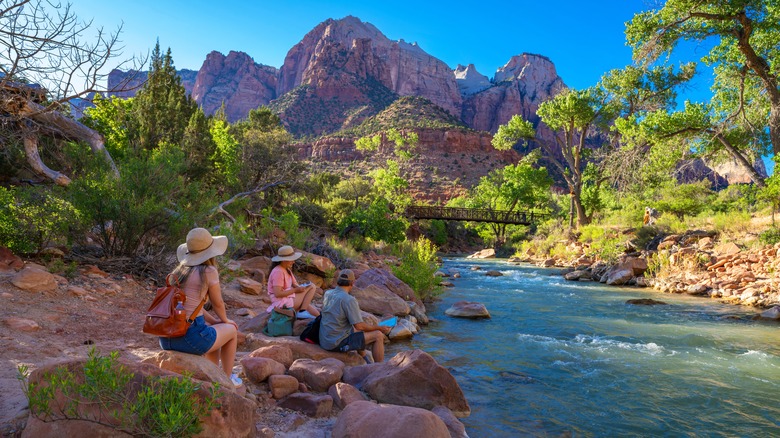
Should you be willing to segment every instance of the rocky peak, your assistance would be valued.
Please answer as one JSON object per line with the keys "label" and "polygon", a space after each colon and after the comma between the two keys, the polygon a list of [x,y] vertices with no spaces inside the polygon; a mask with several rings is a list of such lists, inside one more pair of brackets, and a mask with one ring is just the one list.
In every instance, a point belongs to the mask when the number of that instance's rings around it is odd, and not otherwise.
{"label": "rocky peak", "polygon": [[344,84],[346,88],[354,88],[345,92],[353,102],[371,100],[371,96],[359,98],[361,82],[368,81],[386,88],[390,92],[403,96],[412,95],[424,97],[455,114],[459,113],[462,99],[451,70],[446,64],[423,51],[416,43],[410,44],[403,41],[391,41],[375,27],[352,16],[338,20],[328,19],[317,26],[289,51],[281,68],[276,92],[280,96],[302,85],[308,85],[314,88],[313,93],[317,93],[316,88],[331,89]]}
{"label": "rocky peak", "polygon": [[546,94],[550,94],[551,87],[563,85],[550,58],[540,55],[524,53],[512,57],[504,66],[497,69],[494,79],[495,84],[505,81],[517,81],[522,88],[527,91],[532,91],[539,90],[541,86],[547,86]]}
{"label": "rocky peak", "polygon": [[476,93],[490,87],[491,85],[489,78],[479,73],[473,63],[465,67],[459,64],[454,71],[455,78],[457,82],[461,94],[465,96]]}
{"label": "rocky peak", "polygon": [[245,117],[251,109],[267,104],[276,97],[276,90],[278,70],[273,67],[257,64],[247,53],[232,51],[226,56],[219,52],[213,51],[207,55],[206,59],[198,72],[192,94],[193,98],[203,109],[206,114],[213,114],[224,102],[226,115],[229,121],[235,121]]}

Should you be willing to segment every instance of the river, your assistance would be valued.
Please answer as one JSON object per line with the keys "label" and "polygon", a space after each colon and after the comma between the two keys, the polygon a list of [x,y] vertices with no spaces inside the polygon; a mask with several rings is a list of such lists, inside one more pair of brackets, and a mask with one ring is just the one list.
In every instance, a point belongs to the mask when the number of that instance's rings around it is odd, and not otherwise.
{"label": "river", "polygon": [[[462,420],[470,437],[554,436],[570,433],[574,436],[780,436],[780,327],[776,323],[750,321],[756,310],[698,297],[658,293],[650,289],[606,287],[594,282],[566,282],[554,269],[513,265],[501,260],[484,261],[461,258],[445,259],[442,270],[458,269],[462,277],[450,280],[456,285],[441,294],[441,301],[428,306],[428,314],[435,320],[411,341],[390,345],[388,357],[400,349],[419,348],[429,353],[455,376],[471,407],[472,415]],[[491,313],[492,319],[472,320],[448,317],[443,313],[452,303],[462,300],[483,302]],[[625,303],[631,298],[652,298],[669,304],[644,307]],[[485,277],[486,270],[501,270],[502,277]]]}

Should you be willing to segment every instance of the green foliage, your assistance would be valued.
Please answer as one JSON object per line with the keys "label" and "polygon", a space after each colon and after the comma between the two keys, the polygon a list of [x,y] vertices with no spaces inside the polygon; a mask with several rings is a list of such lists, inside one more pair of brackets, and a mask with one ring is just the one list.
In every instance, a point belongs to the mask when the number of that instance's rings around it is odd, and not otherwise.
{"label": "green foliage", "polygon": [[372,136],[366,136],[358,138],[355,142],[355,146],[358,151],[369,152],[376,152],[381,144],[381,134],[377,134]]}
{"label": "green foliage", "polygon": [[55,258],[49,263],[47,267],[49,271],[54,274],[58,274],[70,279],[74,278],[78,272],[78,264],[74,261],[69,263],[65,263],[61,258]]}
{"label": "green foliage", "polygon": [[589,245],[586,255],[597,258],[608,263],[614,263],[623,251],[623,240],[619,232],[599,225],[587,225],[579,229],[580,233],[579,241]]}
{"label": "green foliage", "polygon": [[299,227],[299,218],[296,212],[288,211],[278,217],[278,225],[286,234],[289,244],[297,248],[301,248],[305,247],[306,242],[310,235],[310,230],[304,227]]}
{"label": "green foliage", "polygon": [[59,239],[60,243],[65,243],[62,238],[71,238],[71,232],[80,226],[81,214],[71,203],[62,198],[63,194],[58,188],[48,189],[22,188],[6,189],[0,185],[0,246],[4,246],[18,254],[30,254],[37,253]]}
{"label": "green foliage", "polygon": [[392,128],[387,131],[387,138],[395,144],[394,152],[399,159],[408,160],[412,158],[416,150],[419,139],[417,133],[413,132],[402,132],[394,128]]}
{"label": "green foliage", "polygon": [[674,185],[670,184],[663,188],[662,193],[662,198],[657,204],[659,210],[671,213],[675,215],[681,220],[687,215],[693,217],[706,208],[709,203],[712,193],[707,180],[703,180],[696,183]]}
{"label": "green foliage", "polygon": [[772,213],[773,225],[775,222],[775,214],[780,208],[780,155],[775,155],[773,159],[775,163],[775,170],[772,176],[766,179],[766,186],[757,192],[757,198],[762,201],[769,203],[772,207]]}
{"label": "green foliage", "polygon": [[780,228],[772,227],[760,233],[758,237],[760,242],[766,245],[774,245],[780,242]]}
{"label": "green foliage", "polygon": [[[628,44],[633,48],[634,59],[643,64],[651,64],[660,59],[667,62],[680,41],[709,42],[710,51],[700,60],[714,71],[713,97],[708,107],[711,129],[697,132],[710,148],[728,149],[731,154],[745,157],[765,155],[770,146],[776,155],[780,150],[780,101],[777,88],[778,78],[777,62],[780,49],[777,36],[780,30],[780,8],[775,1],[753,0],[725,2],[712,0],[695,2],[684,0],[668,0],[662,7],[637,14],[627,23],[626,34]],[[724,139],[732,144],[727,148]]]}
{"label": "green foliage", "polygon": [[436,253],[438,249],[432,242],[423,237],[415,241],[409,241],[399,244],[394,247],[394,251],[400,260],[400,264],[392,268],[393,273],[402,281],[411,287],[419,299],[425,300],[434,297],[440,293],[439,284],[441,280],[433,275],[438,268]]}
{"label": "green foliage", "polygon": [[99,132],[104,136],[105,146],[115,160],[122,158],[130,148],[130,140],[128,131],[133,124],[134,106],[134,98],[125,99],[115,96],[105,98],[97,94],[93,102],[95,106],[85,110],[85,115],[81,120],[85,125]]}
{"label": "green foliage", "polygon": [[[407,223],[401,218],[394,217],[390,211],[386,200],[379,198],[366,208],[358,208],[353,210],[340,222],[338,228],[342,237],[352,233],[362,237],[391,244],[393,243],[402,242],[405,238],[404,232],[407,227]],[[363,244],[356,242],[352,242],[355,247],[363,247]]]}
{"label": "green foliage", "polygon": [[431,241],[437,246],[441,246],[447,243],[448,239],[447,231],[446,226],[446,222],[441,220],[434,219],[430,221],[428,235]]}
{"label": "green foliage", "polygon": [[518,115],[514,115],[506,124],[500,126],[491,141],[492,146],[499,150],[510,150],[518,141],[523,140],[533,139],[535,135],[535,130],[532,123],[523,119]]}
{"label": "green foliage", "polygon": [[725,213],[736,211],[749,212],[756,211],[757,202],[759,198],[758,195],[758,187],[752,184],[733,184],[717,192],[717,196],[713,199],[708,208],[714,212]]}
{"label": "green foliage", "polygon": [[234,254],[241,252],[254,246],[255,242],[254,235],[251,230],[244,217],[239,215],[234,222],[224,221],[219,226],[219,232],[227,237],[229,242],[228,249],[224,256],[229,260],[232,259]]}
{"label": "green foliage", "polygon": [[[133,435],[154,437],[193,436],[202,430],[200,419],[217,406],[216,399],[220,396],[217,383],[206,396],[199,396],[200,385],[188,375],[181,378],[161,377],[151,377],[139,386],[131,383],[134,375],[117,362],[118,352],[113,352],[106,356],[100,356],[94,348],[89,351],[88,359],[81,370],[71,370],[64,366],[57,367],[53,372],[43,375],[41,384],[28,382],[29,370],[25,365],[19,365],[17,377],[21,383],[32,414],[43,421],[53,421],[67,419],[77,419],[107,425]],[[81,407],[85,404],[93,405],[95,410],[86,410]]]}
{"label": "green foliage", "polygon": [[409,183],[407,179],[402,176],[399,163],[397,161],[388,159],[384,167],[376,169],[370,172],[369,176],[374,180],[374,188],[379,196],[389,201],[400,212],[412,203],[411,197],[406,193]]}
{"label": "green foliage", "polygon": [[135,148],[139,147],[149,150],[157,148],[161,144],[180,144],[191,117],[197,108],[197,104],[188,96],[174,67],[170,49],[162,56],[158,42],[153,51],[150,62],[150,69],[147,80],[144,85],[135,96],[133,105],[134,113],[133,121],[134,125],[129,131],[131,145]]}
{"label": "green foliage", "polygon": [[93,233],[92,237],[103,249],[107,256],[131,256],[151,246],[163,246],[172,245],[200,218],[205,215],[205,210],[213,206],[212,195],[196,182],[186,182],[183,172],[186,167],[184,153],[178,148],[162,145],[157,151],[138,151],[120,163],[121,178],[117,179],[100,167],[98,162],[88,171],[70,185],[71,202],[84,216],[87,227]]}
{"label": "green foliage", "polygon": [[239,184],[239,173],[241,164],[240,145],[236,140],[229,132],[229,127],[227,123],[221,120],[215,120],[212,125],[210,130],[215,146],[214,153],[211,158],[218,173],[218,180],[227,187],[233,188],[237,188]]}

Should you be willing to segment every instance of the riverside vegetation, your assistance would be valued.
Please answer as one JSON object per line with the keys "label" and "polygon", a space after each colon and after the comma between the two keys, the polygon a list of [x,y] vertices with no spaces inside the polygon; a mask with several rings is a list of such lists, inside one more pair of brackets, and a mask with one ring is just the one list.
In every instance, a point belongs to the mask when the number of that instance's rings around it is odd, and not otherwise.
{"label": "riverside vegetation", "polygon": [[[776,70],[778,47],[768,35],[779,31],[778,7],[756,0],[727,5],[704,1],[689,15],[686,2],[670,0],[658,10],[639,14],[627,25],[626,35],[638,61],[650,62],[673,50],[678,39],[716,38],[719,42],[706,59],[716,65],[713,100],[676,109],[676,91],[695,74],[695,61],[679,66],[643,63],[606,73],[599,83],[585,90],[566,90],[540,106],[537,116],[553,133],[553,142],[537,139],[538,126],[516,115],[498,130],[492,141],[496,149],[514,149],[525,155],[519,163],[493,170],[463,195],[447,200],[448,205],[505,210],[529,209],[550,215],[550,221],[533,227],[471,223],[460,224],[431,220],[411,224],[401,213],[414,201],[407,188],[415,160],[426,152],[417,147],[419,129],[465,129],[452,116],[421,99],[401,97],[396,116],[386,113],[344,132],[368,158],[342,169],[320,170],[297,156],[293,138],[270,107],[252,109],[243,120],[229,124],[222,110],[207,116],[186,93],[175,70],[170,48],[164,54],[158,43],[151,55],[148,78],[134,98],[97,97],[80,122],[101,135],[118,171],[117,177],[106,160],[93,155],[86,144],[54,137],[42,139],[41,159],[75,177],[67,187],[31,180],[35,176],[25,161],[25,135],[20,125],[3,124],[0,169],[4,178],[0,190],[0,246],[46,265],[50,271],[67,275],[79,264],[96,264],[106,271],[159,280],[172,268],[169,255],[193,223],[214,229],[230,237],[230,259],[253,255],[264,248],[287,244],[331,258],[337,269],[350,267],[364,254],[372,252],[397,257],[393,271],[422,300],[432,299],[442,291],[435,276],[437,251],[459,252],[492,245],[504,254],[576,264],[584,256],[592,263],[615,264],[628,253],[643,252],[650,265],[647,275],[665,279],[678,274],[663,254],[655,253],[663,239],[702,229],[720,243],[731,242],[756,253],[780,242],[775,216],[780,206],[780,176],[757,173],[752,163],[765,155],[778,162],[780,97]],[[701,158],[745,163],[752,182],[718,187],[709,180],[687,181],[675,171],[683,164]],[[720,262],[695,251],[685,256],[705,270]],[[654,225],[642,226],[643,211],[649,205],[663,213]],[[381,94],[372,103],[376,114],[398,97]],[[299,125],[309,124],[312,114],[300,114]],[[742,41],[743,30],[748,29],[757,37]],[[29,82],[23,70],[9,76]],[[181,427],[163,423],[164,434]],[[173,386],[175,394],[193,389]]]}

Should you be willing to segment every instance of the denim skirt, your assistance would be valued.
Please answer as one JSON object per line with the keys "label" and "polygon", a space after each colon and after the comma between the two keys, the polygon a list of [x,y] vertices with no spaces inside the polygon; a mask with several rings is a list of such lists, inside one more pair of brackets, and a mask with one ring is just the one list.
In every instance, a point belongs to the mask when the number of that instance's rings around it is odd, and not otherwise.
{"label": "denim skirt", "polygon": [[160,337],[159,340],[160,347],[164,350],[171,350],[198,355],[202,355],[209,351],[216,341],[217,333],[213,327],[206,325],[204,316],[200,315],[195,319],[184,336],[175,338],[166,338]]}

